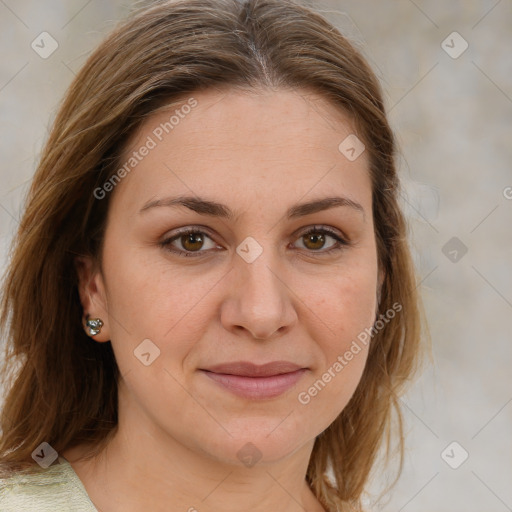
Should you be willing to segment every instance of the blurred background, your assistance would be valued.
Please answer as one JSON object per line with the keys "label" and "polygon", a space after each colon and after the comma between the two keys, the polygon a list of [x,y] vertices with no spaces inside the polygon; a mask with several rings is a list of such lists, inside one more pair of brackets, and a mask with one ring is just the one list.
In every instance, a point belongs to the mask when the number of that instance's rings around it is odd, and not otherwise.
{"label": "blurred background", "polygon": [[[387,0],[381,1],[307,0],[302,2],[320,11],[344,33],[368,59],[383,84],[390,120],[400,144],[399,166],[404,189],[402,201],[409,220],[410,236],[432,338],[432,360],[402,400],[406,418],[407,450],[402,477],[390,494],[376,503],[379,487],[391,481],[392,473],[376,473],[367,498],[369,509],[390,512],[512,512],[512,53],[512,0]],[[134,7],[131,1],[67,0],[0,0],[0,38],[2,53],[0,64],[0,182],[0,271],[5,267],[8,247],[20,215],[21,205],[57,108],[71,80],[95,46]]]}

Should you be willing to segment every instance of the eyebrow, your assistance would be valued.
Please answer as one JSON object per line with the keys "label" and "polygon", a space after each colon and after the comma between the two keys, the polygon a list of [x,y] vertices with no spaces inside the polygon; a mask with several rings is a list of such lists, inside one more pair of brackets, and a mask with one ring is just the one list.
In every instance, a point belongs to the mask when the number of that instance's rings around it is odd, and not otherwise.
{"label": "eyebrow", "polygon": [[[227,206],[217,202],[198,197],[190,196],[179,196],[152,200],[146,203],[142,208],[139,213],[158,207],[176,207],[183,206],[199,214],[231,220],[235,219],[235,213]],[[365,211],[361,204],[346,197],[333,196],[295,205],[289,208],[285,215],[289,220],[298,218],[322,211],[338,207],[348,207],[360,212],[365,219]]]}

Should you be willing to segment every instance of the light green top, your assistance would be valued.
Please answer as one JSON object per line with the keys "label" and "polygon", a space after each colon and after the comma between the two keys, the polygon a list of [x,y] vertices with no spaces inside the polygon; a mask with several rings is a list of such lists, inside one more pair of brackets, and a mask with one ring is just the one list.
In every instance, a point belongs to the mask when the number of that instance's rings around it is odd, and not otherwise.
{"label": "light green top", "polygon": [[4,479],[0,479],[0,512],[18,512],[22,511],[33,512],[98,512],[89,497],[81,481],[67,460],[61,456],[58,460],[59,464],[56,463],[37,473],[28,475],[20,473]]}

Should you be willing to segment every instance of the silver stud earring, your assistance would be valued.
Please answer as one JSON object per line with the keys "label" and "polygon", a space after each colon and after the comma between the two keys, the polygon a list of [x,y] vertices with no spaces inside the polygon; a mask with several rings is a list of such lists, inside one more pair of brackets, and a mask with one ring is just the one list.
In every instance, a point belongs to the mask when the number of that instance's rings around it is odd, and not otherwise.
{"label": "silver stud earring", "polygon": [[94,336],[100,333],[102,326],[104,325],[101,319],[97,318],[89,318],[87,315],[86,322],[86,326],[88,330],[88,335],[90,336]]}

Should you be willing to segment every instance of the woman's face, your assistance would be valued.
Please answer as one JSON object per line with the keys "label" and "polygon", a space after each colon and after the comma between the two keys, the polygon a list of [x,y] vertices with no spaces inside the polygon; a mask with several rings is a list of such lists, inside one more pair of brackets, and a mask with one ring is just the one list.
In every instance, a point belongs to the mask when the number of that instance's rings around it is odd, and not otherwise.
{"label": "woman's face", "polygon": [[[378,269],[372,210],[372,198],[367,153],[354,137],[351,122],[318,96],[302,91],[198,92],[175,107],[149,118],[125,150],[111,200],[104,242],[102,271],[82,279],[82,301],[87,312],[102,319],[105,325],[97,341],[111,340],[120,372],[120,419],[157,438],[168,439],[191,451],[227,462],[274,461],[312,444],[315,437],[331,424],[347,404],[360,380],[369,348],[356,338],[375,321]],[[186,228],[193,234],[179,233]]]}

